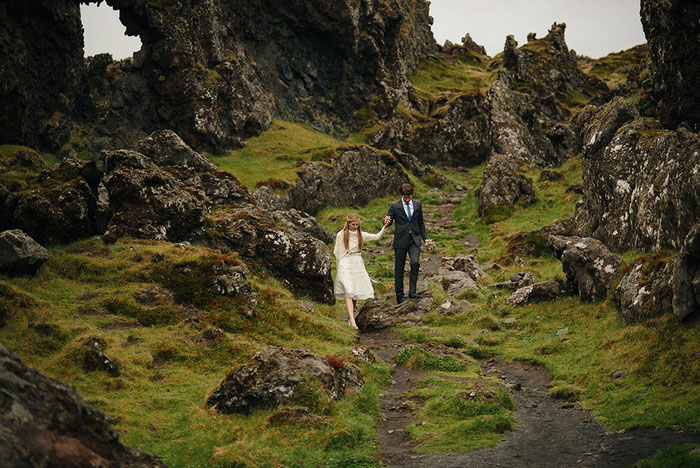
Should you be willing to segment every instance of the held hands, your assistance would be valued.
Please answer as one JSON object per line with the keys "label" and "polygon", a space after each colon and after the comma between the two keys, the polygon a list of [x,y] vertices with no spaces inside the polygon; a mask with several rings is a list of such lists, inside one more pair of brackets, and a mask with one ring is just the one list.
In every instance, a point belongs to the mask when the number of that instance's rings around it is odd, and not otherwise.
{"label": "held hands", "polygon": [[391,217],[387,215],[388,216],[384,216],[383,221],[385,227],[389,225],[391,222]]}

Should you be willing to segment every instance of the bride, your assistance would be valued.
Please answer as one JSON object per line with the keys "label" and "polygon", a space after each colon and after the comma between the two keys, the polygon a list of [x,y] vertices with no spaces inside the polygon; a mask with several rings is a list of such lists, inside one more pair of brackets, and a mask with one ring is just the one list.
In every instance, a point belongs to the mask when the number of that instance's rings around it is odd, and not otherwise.
{"label": "bride", "polygon": [[378,240],[382,237],[389,222],[385,219],[383,228],[376,234],[361,231],[360,219],[359,215],[354,213],[347,216],[343,229],[337,233],[335,243],[334,254],[336,258],[337,270],[334,286],[334,292],[337,299],[345,299],[348,316],[348,324],[357,330],[354,313],[357,300],[364,300],[374,298],[374,291],[368,274],[365,268],[361,253],[364,242]]}

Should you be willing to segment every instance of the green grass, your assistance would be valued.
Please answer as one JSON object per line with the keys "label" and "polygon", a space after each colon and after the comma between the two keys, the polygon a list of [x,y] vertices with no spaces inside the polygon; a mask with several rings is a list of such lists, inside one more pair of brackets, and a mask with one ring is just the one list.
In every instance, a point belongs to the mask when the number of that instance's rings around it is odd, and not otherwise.
{"label": "green grass", "polygon": [[473,379],[455,380],[433,376],[425,379],[419,383],[417,390],[413,392],[413,396],[425,401],[415,420],[408,428],[409,434],[420,443],[415,450],[428,454],[451,452],[463,452],[487,448],[498,444],[506,434],[515,427],[514,405],[510,396],[500,383],[489,379]]}
{"label": "green grass", "polygon": [[595,60],[591,60],[583,63],[581,67],[583,71],[589,75],[597,77],[605,81],[609,88],[612,89],[618,85],[627,81],[627,74],[633,67],[641,65],[647,56],[648,48],[646,43],[631,48],[627,50],[613,53]]}
{"label": "green grass", "polygon": [[[252,315],[245,313],[246,304],[238,298],[222,298],[206,293],[207,267],[223,257],[200,246],[181,250],[166,242],[125,239],[109,246],[96,239],[89,239],[72,244],[50,248],[50,259],[34,278],[0,276],[0,306],[11,310],[6,325],[0,329],[0,341],[25,361],[48,375],[76,386],[87,402],[115,416],[123,442],[159,455],[169,467],[276,466],[379,466],[369,454],[375,451],[374,429],[379,412],[379,394],[388,382],[391,365],[359,363],[367,384],[359,392],[350,392],[344,399],[323,405],[311,387],[304,395],[324,421],[319,427],[281,426],[266,422],[274,411],[258,411],[249,416],[217,414],[203,407],[206,398],[230,370],[246,362],[258,350],[269,345],[305,348],[320,355],[352,360],[349,350],[355,343],[353,332],[339,318],[338,307],[316,303],[313,315],[302,309],[297,299],[261,267],[250,268],[249,283],[258,303]],[[106,353],[120,366],[121,376],[114,378],[101,371],[86,374],[81,368],[82,340],[95,336],[107,341]],[[203,339],[203,332],[215,325],[225,330],[224,337],[212,342]],[[151,262],[158,253],[163,255],[163,261]],[[181,295],[185,289],[194,294]]]}
{"label": "green grass", "polygon": [[671,444],[666,447],[650,458],[637,462],[630,468],[695,468],[700,467],[700,445],[696,444]]}
{"label": "green grass", "polygon": [[297,177],[297,171],[302,164],[312,161],[321,161],[334,155],[337,147],[347,143],[314,130],[306,124],[275,120],[269,128],[258,136],[248,139],[242,149],[233,150],[224,155],[210,156],[210,160],[220,168],[233,174],[244,184],[253,191],[258,183],[269,182],[270,185],[284,187],[293,184]]}
{"label": "green grass", "polygon": [[442,96],[452,97],[456,95],[480,93],[484,94],[494,79],[494,75],[488,71],[486,62],[487,58],[474,53],[472,58],[468,60],[462,60],[451,58],[441,55],[433,55],[419,64],[414,74],[408,78],[415,88],[418,96],[426,101],[433,101]]}

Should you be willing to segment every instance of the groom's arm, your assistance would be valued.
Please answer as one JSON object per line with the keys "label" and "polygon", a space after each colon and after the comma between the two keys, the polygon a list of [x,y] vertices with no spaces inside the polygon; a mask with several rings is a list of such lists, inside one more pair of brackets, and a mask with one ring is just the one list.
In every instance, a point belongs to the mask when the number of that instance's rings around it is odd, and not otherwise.
{"label": "groom's arm", "polygon": [[390,218],[390,222],[389,222],[388,226],[390,226],[393,224],[395,216],[393,203],[391,204],[387,212],[387,214],[386,216]]}
{"label": "groom's arm", "polygon": [[428,239],[427,231],[424,222],[422,207],[421,203],[420,207],[418,219],[419,229],[421,236],[422,240],[424,240]]}

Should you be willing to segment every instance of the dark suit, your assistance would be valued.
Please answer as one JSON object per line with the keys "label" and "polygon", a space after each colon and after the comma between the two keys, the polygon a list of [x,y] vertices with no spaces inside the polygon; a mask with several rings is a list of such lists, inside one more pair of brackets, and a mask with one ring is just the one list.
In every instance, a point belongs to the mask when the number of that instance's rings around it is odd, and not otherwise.
{"label": "dark suit", "polygon": [[416,297],[416,292],[418,275],[420,264],[420,250],[422,241],[428,238],[424,223],[421,203],[413,199],[413,211],[410,221],[404,209],[404,201],[400,199],[391,204],[387,214],[391,219],[391,224],[396,223],[393,244],[395,255],[395,290],[397,301],[400,302],[405,299],[403,283],[406,255],[410,257],[409,292],[409,297]]}

